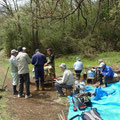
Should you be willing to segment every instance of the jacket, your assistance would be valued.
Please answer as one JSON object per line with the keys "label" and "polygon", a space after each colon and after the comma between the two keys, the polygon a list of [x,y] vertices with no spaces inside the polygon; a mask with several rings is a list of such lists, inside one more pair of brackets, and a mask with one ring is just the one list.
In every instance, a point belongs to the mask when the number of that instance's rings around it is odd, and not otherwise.
{"label": "jacket", "polygon": [[12,73],[18,72],[17,64],[16,57],[12,55],[11,56],[9,60],[10,66],[10,68]]}
{"label": "jacket", "polygon": [[32,56],[32,64],[35,66],[44,66],[44,65],[47,61],[45,55],[41,53],[38,52]]}
{"label": "jacket", "polygon": [[107,76],[112,76],[113,78],[114,74],[114,73],[111,67],[106,65],[104,69],[101,69],[103,77],[104,76],[106,75]]}
{"label": "jacket", "polygon": [[31,62],[31,60],[27,53],[19,52],[16,58],[17,62],[18,70],[18,74],[24,74],[29,73],[29,68],[28,64],[32,63]]}
{"label": "jacket", "polygon": [[75,69],[73,70],[82,70],[83,68],[83,63],[80,61],[76,61],[74,64],[73,68]]}
{"label": "jacket", "polygon": [[73,85],[73,73],[71,71],[66,69],[63,74],[62,80],[56,81],[60,84]]}

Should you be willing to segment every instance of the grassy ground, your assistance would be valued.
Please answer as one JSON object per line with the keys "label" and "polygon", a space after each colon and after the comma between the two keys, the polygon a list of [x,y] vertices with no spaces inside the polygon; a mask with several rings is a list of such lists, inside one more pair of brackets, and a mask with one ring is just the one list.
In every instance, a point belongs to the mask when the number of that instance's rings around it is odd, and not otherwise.
{"label": "grassy ground", "polygon": [[[3,97],[8,93],[6,92],[0,92],[0,95],[4,96],[2,97],[4,98],[0,99],[0,120],[9,120],[10,118],[10,114],[7,113],[7,98]],[[2,84],[3,80],[1,76],[0,77],[0,86],[2,86]]]}
{"label": "grassy ground", "polygon": [[[3,97],[7,95],[7,92],[0,92],[0,96],[1,94],[3,96],[2,99],[0,99],[0,120],[9,120],[11,117],[10,118],[11,114],[12,113],[7,113],[7,98],[5,97]],[[5,70],[5,73],[9,65],[8,61],[6,60],[5,59],[1,54],[0,57],[0,64],[2,64],[2,66],[5,66],[1,69]],[[4,79],[4,77],[0,76],[0,88],[2,88],[2,84]],[[10,71],[8,75],[10,76]],[[1,74],[2,74],[2,73],[1,72]]]}
{"label": "grassy ground", "polygon": [[[61,72],[59,68],[59,65],[62,63],[66,63],[68,68],[71,69],[73,69],[73,65],[76,59],[76,57],[80,56],[78,57],[80,57],[82,62],[83,62],[84,66],[84,68],[88,68],[93,66],[97,66],[99,65],[98,61],[99,59],[103,59],[107,65],[113,66],[115,67],[119,66],[117,65],[120,64],[120,53],[118,52],[105,52],[107,53],[103,53],[95,56],[91,58],[84,58],[83,56],[79,55],[67,55],[60,58],[56,59],[56,72],[57,74],[61,74]],[[87,71],[89,69],[84,69],[83,72]]]}

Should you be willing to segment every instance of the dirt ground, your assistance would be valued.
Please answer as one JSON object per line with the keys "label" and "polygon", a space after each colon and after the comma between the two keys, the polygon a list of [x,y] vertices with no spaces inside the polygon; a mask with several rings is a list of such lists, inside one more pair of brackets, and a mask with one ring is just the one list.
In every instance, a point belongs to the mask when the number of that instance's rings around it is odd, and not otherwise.
{"label": "dirt ground", "polygon": [[[54,87],[48,86],[45,89],[45,91],[39,91],[37,92],[34,90],[35,88],[34,80],[31,79],[32,84],[30,88],[31,92],[33,96],[32,98],[26,99],[24,97],[22,98],[17,98],[17,96],[12,95],[12,79],[8,78],[7,79],[7,83],[6,81],[7,86],[7,90],[8,92],[6,96],[5,96],[8,100],[7,104],[8,110],[7,112],[13,115],[10,116],[12,116],[11,120],[58,120],[57,114],[60,113],[61,113],[62,109],[65,112],[66,118],[67,116],[68,109],[67,98],[64,99],[64,103],[66,104],[61,103],[57,103],[53,101],[58,98],[57,95],[57,93]],[[0,75],[4,77],[5,73],[3,69],[2,70],[2,66],[0,63]]]}

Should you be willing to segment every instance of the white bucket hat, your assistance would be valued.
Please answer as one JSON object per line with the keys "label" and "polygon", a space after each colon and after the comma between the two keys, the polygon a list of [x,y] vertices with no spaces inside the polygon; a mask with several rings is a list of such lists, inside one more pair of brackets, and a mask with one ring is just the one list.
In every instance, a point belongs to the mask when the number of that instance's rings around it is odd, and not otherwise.
{"label": "white bucket hat", "polygon": [[11,49],[11,54],[17,53],[18,51],[14,49],[12,51]]}

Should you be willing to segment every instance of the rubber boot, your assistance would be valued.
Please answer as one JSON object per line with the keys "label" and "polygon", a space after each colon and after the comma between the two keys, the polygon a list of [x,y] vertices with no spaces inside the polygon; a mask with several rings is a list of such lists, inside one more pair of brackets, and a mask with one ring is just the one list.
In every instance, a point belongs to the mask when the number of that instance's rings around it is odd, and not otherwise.
{"label": "rubber boot", "polygon": [[16,89],[16,85],[13,85],[13,93],[14,95],[18,95],[18,91]]}
{"label": "rubber boot", "polygon": [[36,87],[35,91],[39,91],[39,82],[36,82]]}
{"label": "rubber boot", "polygon": [[44,83],[41,83],[41,90],[44,91],[45,90],[44,87]]}

